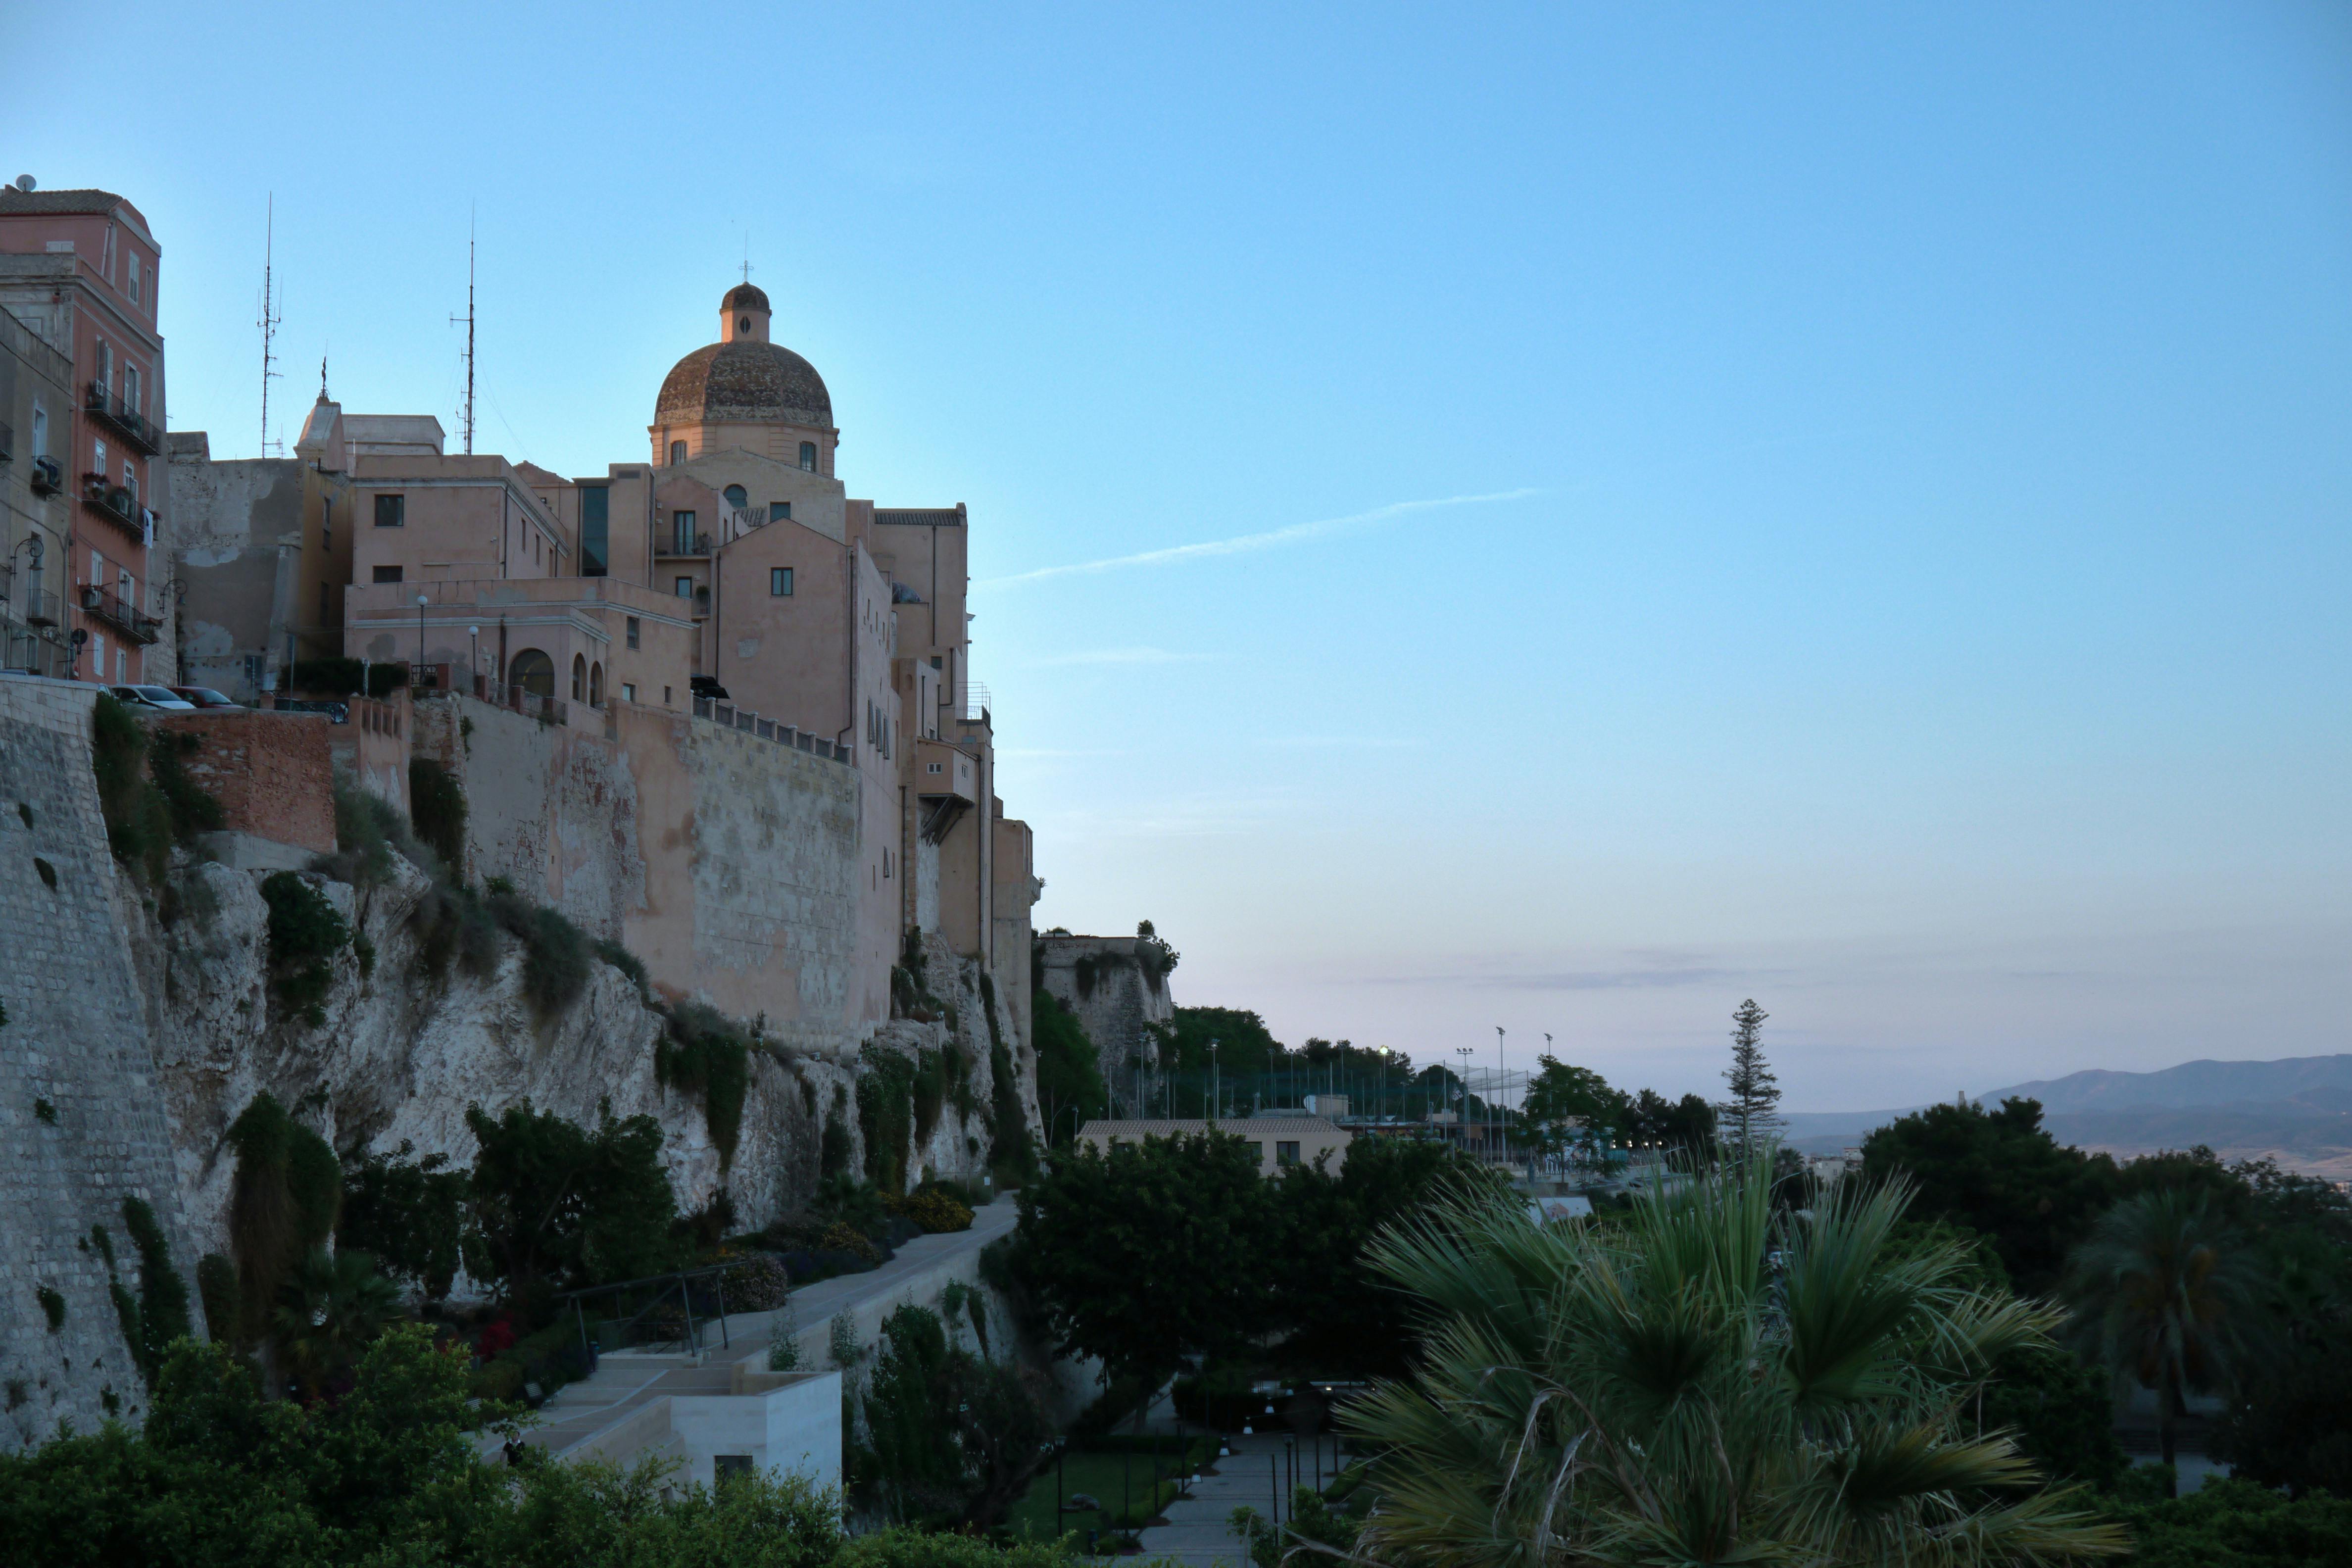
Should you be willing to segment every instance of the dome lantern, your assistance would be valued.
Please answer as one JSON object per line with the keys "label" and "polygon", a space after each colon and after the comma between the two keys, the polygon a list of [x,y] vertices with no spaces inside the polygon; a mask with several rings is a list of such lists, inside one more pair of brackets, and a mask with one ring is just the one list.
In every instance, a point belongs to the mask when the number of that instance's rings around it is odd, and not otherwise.
{"label": "dome lantern", "polygon": [[730,289],[722,300],[720,342],[728,343],[744,340],[764,343],[770,341],[771,307],[763,291],[747,281]]}

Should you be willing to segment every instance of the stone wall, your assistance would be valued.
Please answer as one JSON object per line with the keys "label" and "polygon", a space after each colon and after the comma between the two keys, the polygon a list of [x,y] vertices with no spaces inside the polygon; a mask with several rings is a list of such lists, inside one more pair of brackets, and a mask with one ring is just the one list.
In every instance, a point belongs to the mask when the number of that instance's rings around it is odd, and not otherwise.
{"label": "stone wall", "polygon": [[[110,1297],[110,1268],[90,1240],[92,1226],[106,1226],[117,1260],[112,1276],[136,1290],[140,1268],[121,1215],[126,1195],[145,1198],[164,1227],[200,1332],[194,1261],[176,1188],[166,1102],[152,1068],[125,922],[139,914],[140,894],[110,857],[89,763],[91,686],[0,675],[0,1443],[25,1444],[54,1436],[61,1419],[89,1432],[113,1409],[135,1422],[147,1399]],[[44,1288],[63,1298],[64,1321],[53,1332],[37,1294]]]}
{"label": "stone wall", "polygon": [[333,851],[336,842],[332,799],[331,722],[324,714],[242,710],[167,714],[152,721],[157,730],[196,737],[200,749],[183,759],[185,769],[223,807],[224,829],[318,853]]}
{"label": "stone wall", "polygon": [[1138,1052],[1147,1067],[1158,1063],[1158,1031],[1172,1025],[1175,1004],[1165,976],[1155,984],[1139,955],[1143,939],[1048,934],[1037,939],[1035,984],[1052,994],[1076,1016],[1080,1025],[1097,1049],[1104,1079],[1117,1100],[1123,1092],[1130,1097]]}

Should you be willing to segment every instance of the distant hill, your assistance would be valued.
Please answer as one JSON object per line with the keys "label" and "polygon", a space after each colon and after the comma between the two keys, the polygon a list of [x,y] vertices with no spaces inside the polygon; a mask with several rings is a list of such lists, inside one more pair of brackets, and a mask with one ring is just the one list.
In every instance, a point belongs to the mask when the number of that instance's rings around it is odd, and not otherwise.
{"label": "distant hill", "polygon": [[[2352,1054],[2263,1061],[2194,1061],[2147,1074],[2095,1069],[1992,1090],[1979,1097],[1989,1107],[2010,1098],[2032,1098],[2043,1105],[2045,1126],[2060,1142],[2123,1157],[2206,1144],[2225,1159],[2272,1158],[2286,1168],[2338,1180],[2352,1179]],[[1790,1145],[1808,1152],[1830,1152],[1860,1143],[1867,1132],[1918,1108],[1878,1112],[1794,1113],[1788,1116]]]}

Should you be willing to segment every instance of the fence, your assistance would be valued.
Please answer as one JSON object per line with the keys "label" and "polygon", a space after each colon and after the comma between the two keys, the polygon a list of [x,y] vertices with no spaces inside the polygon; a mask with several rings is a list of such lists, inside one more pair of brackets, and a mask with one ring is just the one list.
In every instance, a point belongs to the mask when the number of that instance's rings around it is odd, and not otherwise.
{"label": "fence", "polygon": [[693,716],[792,749],[847,764],[852,759],[849,747],[815,735],[709,697],[693,698]]}

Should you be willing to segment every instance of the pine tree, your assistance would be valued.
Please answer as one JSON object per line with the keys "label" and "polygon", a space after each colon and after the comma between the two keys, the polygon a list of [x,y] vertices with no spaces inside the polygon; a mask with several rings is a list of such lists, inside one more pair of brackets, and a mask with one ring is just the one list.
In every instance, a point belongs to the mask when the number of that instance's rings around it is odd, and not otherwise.
{"label": "pine tree", "polygon": [[1725,1074],[1731,1096],[1717,1107],[1722,1122],[1736,1152],[1744,1156],[1759,1141],[1771,1139],[1784,1125],[1776,1110],[1781,1092],[1760,1048],[1761,1025],[1769,1016],[1751,997],[1734,1012],[1733,1062]]}

